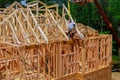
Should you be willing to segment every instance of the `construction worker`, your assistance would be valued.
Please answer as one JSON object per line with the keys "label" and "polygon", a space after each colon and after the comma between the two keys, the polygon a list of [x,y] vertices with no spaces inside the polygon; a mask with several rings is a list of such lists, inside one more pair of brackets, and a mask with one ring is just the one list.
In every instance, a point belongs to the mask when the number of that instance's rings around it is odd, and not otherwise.
{"label": "construction worker", "polygon": [[71,37],[73,33],[71,35],[72,30],[75,29],[75,23],[71,21],[73,20],[70,19],[68,25],[68,31],[69,29],[68,34],[69,39]]}

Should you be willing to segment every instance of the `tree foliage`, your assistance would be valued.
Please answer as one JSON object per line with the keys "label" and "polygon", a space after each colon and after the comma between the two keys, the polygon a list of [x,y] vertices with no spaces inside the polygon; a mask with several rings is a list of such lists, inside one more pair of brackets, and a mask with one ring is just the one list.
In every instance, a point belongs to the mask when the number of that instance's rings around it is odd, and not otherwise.
{"label": "tree foliage", "polygon": [[0,0],[0,7],[3,8],[7,7],[8,6],[14,2],[15,1],[21,2],[23,0]]}

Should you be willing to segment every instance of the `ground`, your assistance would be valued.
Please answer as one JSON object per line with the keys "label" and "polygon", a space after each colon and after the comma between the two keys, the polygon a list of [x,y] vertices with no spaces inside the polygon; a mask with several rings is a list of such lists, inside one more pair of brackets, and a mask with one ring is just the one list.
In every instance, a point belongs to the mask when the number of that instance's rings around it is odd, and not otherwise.
{"label": "ground", "polygon": [[113,72],[112,75],[112,80],[120,80],[120,71],[119,73],[117,72]]}

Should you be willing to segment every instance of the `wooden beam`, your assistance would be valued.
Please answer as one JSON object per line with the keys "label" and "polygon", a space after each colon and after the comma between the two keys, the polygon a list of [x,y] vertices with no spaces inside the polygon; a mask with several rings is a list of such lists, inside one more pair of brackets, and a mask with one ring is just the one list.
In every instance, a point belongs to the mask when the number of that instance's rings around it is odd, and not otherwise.
{"label": "wooden beam", "polygon": [[13,16],[14,14],[18,12],[18,9],[15,10],[15,11],[6,18],[4,18],[4,19],[1,23],[0,21],[0,25],[4,23],[5,21],[6,23],[6,19],[7,20]]}
{"label": "wooden beam", "polygon": [[29,7],[28,10],[29,10],[34,22],[35,22],[36,27],[40,32],[43,37],[48,44],[48,40],[46,36],[37,22],[31,10],[30,9]]}
{"label": "wooden beam", "polygon": [[20,9],[27,22],[30,28],[35,36],[37,41],[38,41],[39,44],[40,42],[40,41],[36,34],[32,28],[32,27],[28,19],[22,9]]}
{"label": "wooden beam", "polygon": [[13,33],[14,37],[15,38],[17,43],[19,44],[17,45],[20,45],[20,41],[18,39],[16,34],[10,21],[8,19],[8,22]]}
{"label": "wooden beam", "polygon": [[54,4],[56,5],[47,6],[47,8],[54,8],[58,7],[58,4]]}
{"label": "wooden beam", "polygon": [[28,38],[26,33],[23,28],[23,26],[20,21],[16,15],[17,14],[14,14],[22,30],[22,34],[25,39],[26,39],[29,44],[30,44],[30,42],[29,38]]}
{"label": "wooden beam", "polygon": [[37,5],[37,3],[33,3],[35,4],[27,5],[28,9],[29,8]]}
{"label": "wooden beam", "polygon": [[68,41],[69,39],[61,27],[54,18],[49,9],[48,11],[51,17],[59,29],[65,37]]}

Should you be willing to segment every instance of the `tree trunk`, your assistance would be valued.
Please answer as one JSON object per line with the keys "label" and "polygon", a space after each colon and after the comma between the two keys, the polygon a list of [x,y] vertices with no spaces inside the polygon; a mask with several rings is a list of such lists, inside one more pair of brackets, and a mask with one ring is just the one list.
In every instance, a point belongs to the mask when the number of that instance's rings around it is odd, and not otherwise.
{"label": "tree trunk", "polygon": [[120,62],[120,48],[118,48],[118,52],[119,60]]}
{"label": "tree trunk", "polygon": [[[120,24],[118,27],[118,35],[120,41]],[[118,50],[119,62],[120,60],[120,48],[119,46]]]}

